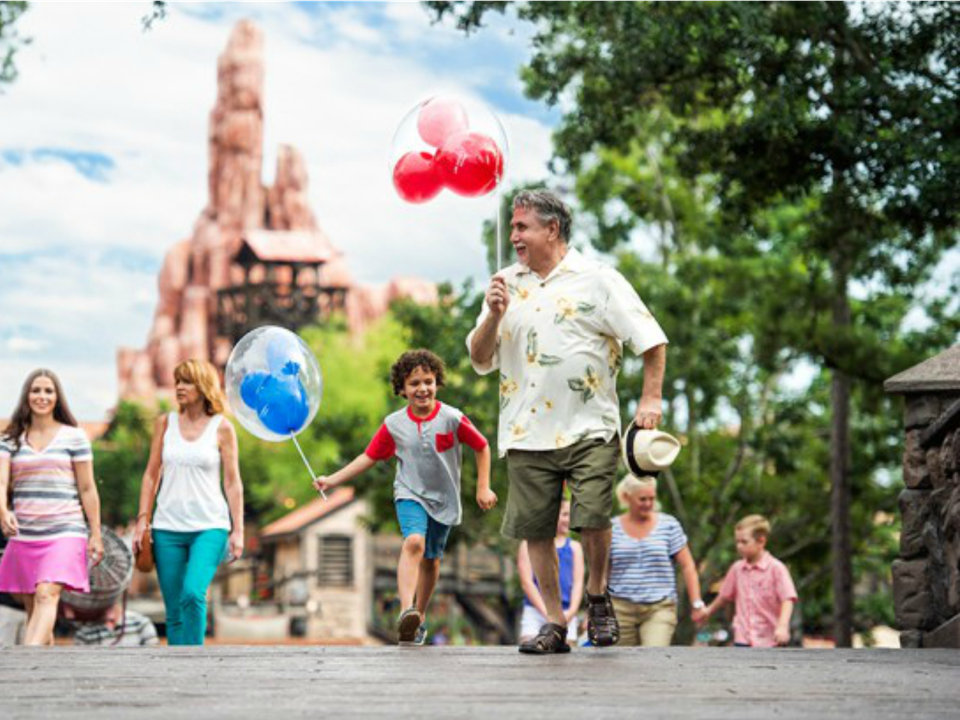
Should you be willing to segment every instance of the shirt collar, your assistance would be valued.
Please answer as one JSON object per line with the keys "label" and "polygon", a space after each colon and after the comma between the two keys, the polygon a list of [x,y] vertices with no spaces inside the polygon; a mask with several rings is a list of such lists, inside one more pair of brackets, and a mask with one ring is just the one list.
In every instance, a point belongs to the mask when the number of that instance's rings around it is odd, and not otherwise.
{"label": "shirt collar", "polygon": [[745,561],[745,566],[747,569],[754,570],[754,569],[764,571],[770,566],[771,562],[770,552],[764,551],[760,559],[757,563],[751,565],[751,564]]}
{"label": "shirt collar", "polygon": [[439,400],[437,400],[433,411],[426,417],[417,417],[412,411],[410,405],[407,406],[407,414],[409,419],[419,424],[425,422],[433,421],[440,411],[441,404]]}
{"label": "shirt collar", "polygon": [[[583,271],[587,266],[586,258],[575,248],[568,246],[567,252],[561,262],[542,280],[545,282],[550,279],[566,273],[574,273]],[[516,275],[533,274],[533,272],[527,265],[519,264],[519,268]]]}

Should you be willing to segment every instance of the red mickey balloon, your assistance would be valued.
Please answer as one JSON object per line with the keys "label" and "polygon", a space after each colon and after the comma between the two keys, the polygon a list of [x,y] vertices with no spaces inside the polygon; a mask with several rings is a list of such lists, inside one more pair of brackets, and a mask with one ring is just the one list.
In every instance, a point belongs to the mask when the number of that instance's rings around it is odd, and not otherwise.
{"label": "red mickey balloon", "polygon": [[452,136],[445,141],[436,155],[436,165],[439,176],[445,186],[457,194],[468,197],[480,196],[488,193],[496,187],[503,176],[504,162],[503,154],[494,140],[486,135],[474,132],[464,132]]}
{"label": "red mickey balloon", "polygon": [[419,135],[428,145],[439,148],[451,136],[466,131],[469,127],[468,115],[462,104],[453,98],[436,97],[427,101],[421,106],[417,119],[417,127]]}
{"label": "red mickey balloon", "polygon": [[393,176],[393,182],[396,189],[401,198],[409,203],[423,203],[435,197],[443,189],[443,183],[437,169],[434,157],[426,152],[408,152],[401,157],[394,167]]}

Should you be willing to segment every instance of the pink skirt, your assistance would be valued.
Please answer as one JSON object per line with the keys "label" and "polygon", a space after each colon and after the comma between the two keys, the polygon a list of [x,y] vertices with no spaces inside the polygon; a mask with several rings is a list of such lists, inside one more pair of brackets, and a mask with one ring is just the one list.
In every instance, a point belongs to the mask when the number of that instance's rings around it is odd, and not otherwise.
{"label": "pink skirt", "polygon": [[68,537],[38,541],[20,541],[10,538],[0,563],[0,591],[9,593],[34,594],[38,583],[56,583],[69,590],[86,593],[90,591],[87,557],[87,542],[86,538]]}

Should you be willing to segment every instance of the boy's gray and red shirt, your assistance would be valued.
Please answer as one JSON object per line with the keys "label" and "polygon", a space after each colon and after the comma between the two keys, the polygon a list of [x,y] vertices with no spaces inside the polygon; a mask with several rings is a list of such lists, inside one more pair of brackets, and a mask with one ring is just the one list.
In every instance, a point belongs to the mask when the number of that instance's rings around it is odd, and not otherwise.
{"label": "boy's gray and red shirt", "polygon": [[408,499],[418,501],[433,519],[445,525],[460,524],[462,512],[460,498],[460,471],[462,455],[461,443],[478,452],[488,445],[484,437],[461,411],[438,401],[433,412],[425,418],[417,418],[408,406],[388,416],[365,450],[366,455],[375,461],[384,461],[396,456],[398,464],[394,487],[394,500]]}

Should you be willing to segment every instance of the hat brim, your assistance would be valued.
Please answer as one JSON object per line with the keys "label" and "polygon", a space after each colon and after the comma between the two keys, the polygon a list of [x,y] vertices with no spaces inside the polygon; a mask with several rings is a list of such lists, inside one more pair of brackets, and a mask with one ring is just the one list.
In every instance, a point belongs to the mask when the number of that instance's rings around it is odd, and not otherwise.
{"label": "hat brim", "polygon": [[[625,434],[622,449],[623,460],[628,470],[636,476],[655,475],[671,466],[680,452],[681,445],[677,439],[670,434],[657,430],[646,430],[637,427],[635,422],[631,422]],[[655,444],[667,447],[666,452],[662,452],[656,457],[652,456],[648,449]]]}

